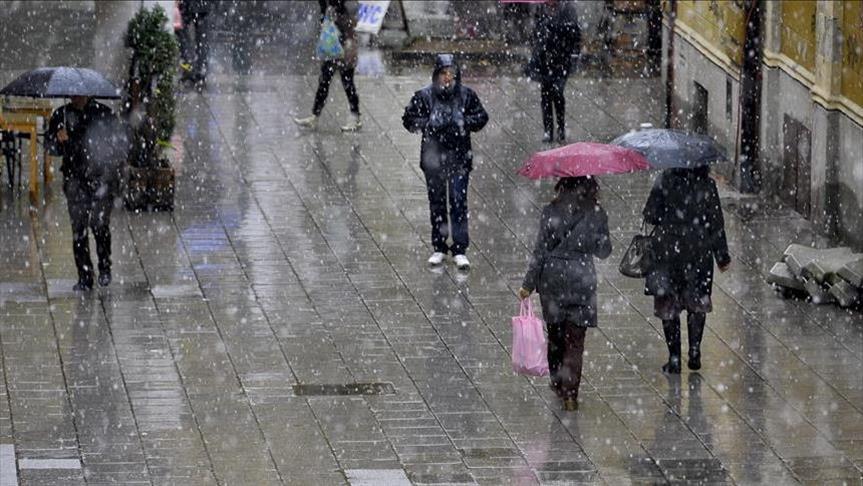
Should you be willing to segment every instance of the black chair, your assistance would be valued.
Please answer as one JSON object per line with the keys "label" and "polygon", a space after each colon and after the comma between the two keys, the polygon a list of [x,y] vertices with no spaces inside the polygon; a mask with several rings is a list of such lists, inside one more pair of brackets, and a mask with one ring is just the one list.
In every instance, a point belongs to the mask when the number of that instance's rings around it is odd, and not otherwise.
{"label": "black chair", "polygon": [[0,131],[0,150],[6,161],[8,184],[10,188],[15,188],[15,177],[17,172],[17,182],[19,190],[21,186],[23,155],[23,139],[29,140],[31,136],[27,133],[23,133],[8,131]]}

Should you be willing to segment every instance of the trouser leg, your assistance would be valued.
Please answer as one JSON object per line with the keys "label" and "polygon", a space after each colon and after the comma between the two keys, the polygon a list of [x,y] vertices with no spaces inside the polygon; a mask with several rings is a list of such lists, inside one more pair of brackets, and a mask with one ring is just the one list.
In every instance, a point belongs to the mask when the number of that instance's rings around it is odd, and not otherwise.
{"label": "trouser leg", "polygon": [[83,283],[92,284],[93,278],[93,265],[90,257],[88,231],[90,207],[88,203],[79,201],[69,200],[68,207],[72,229],[73,245],[73,254],[78,276],[78,280]]}
{"label": "trouser leg", "polygon": [[452,228],[452,236],[453,242],[452,251],[453,255],[465,254],[469,244],[468,209],[468,197],[469,173],[461,173],[448,176],[449,190],[450,218],[450,224]]}
{"label": "trouser leg", "polygon": [[553,84],[553,95],[552,97],[558,130],[558,132],[562,137],[565,133],[565,89],[566,77]]}
{"label": "trouser leg", "polygon": [[340,70],[341,80],[345,90],[346,96],[348,100],[351,113],[358,115],[360,114],[359,105],[359,100],[356,87],[354,81],[354,77],[355,69],[352,67],[342,67]]}
{"label": "trouser leg", "polygon": [[449,249],[446,241],[449,234],[449,223],[447,215],[447,181],[443,171],[425,171],[426,182],[429,202],[432,244],[435,252],[447,253]]}
{"label": "trouser leg", "polygon": [[553,88],[551,83],[544,81],[541,84],[541,110],[544,129],[544,133],[549,136],[553,135],[553,103],[552,99],[553,95]]}
{"label": "trouser leg", "polygon": [[561,379],[561,366],[563,362],[566,343],[565,340],[565,323],[547,323],[547,359],[548,361],[551,386],[559,396],[562,396]]}
{"label": "trouser leg", "polygon": [[204,14],[198,14],[195,18],[194,22],[195,28],[195,73],[198,78],[203,79],[206,77],[208,67],[209,45],[209,39],[210,33],[208,27],[208,15]]}
{"label": "trouser leg", "polygon": [[583,327],[579,327],[569,324],[564,332],[565,348],[559,373],[560,381],[561,397],[566,398],[577,399],[582,375],[583,362],[584,344],[587,329]]}
{"label": "trouser leg", "polygon": [[322,111],[327,99],[328,94],[331,81],[337,66],[335,61],[323,61],[321,67],[321,72],[312,112],[315,116],[319,116]]}
{"label": "trouser leg", "polygon": [[98,266],[100,274],[109,274],[111,269],[111,244],[110,221],[110,215],[113,208],[113,202],[110,198],[106,200],[99,200],[93,205],[90,223],[95,240],[98,259]]}

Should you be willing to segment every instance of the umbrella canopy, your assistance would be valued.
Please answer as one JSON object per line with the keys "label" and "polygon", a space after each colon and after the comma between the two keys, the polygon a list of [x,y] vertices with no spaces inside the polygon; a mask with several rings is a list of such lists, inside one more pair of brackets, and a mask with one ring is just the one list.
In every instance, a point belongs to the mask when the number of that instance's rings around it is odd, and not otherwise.
{"label": "umbrella canopy", "polygon": [[709,164],[726,159],[725,152],[713,139],[705,135],[694,134],[672,129],[647,129],[630,132],[615,139],[610,143],[635,150],[644,155],[652,167],[657,169],[680,168],[692,168]]}
{"label": "umbrella canopy", "polygon": [[636,151],[619,146],[588,142],[581,142],[536,153],[529,158],[518,172],[519,174],[532,179],[537,179],[545,177],[574,177],[633,172],[650,168],[649,164],[641,154]]}
{"label": "umbrella canopy", "polygon": [[1,90],[0,95],[45,98],[63,98],[75,96],[85,96],[97,98],[120,98],[120,92],[112,83],[99,73],[93,70],[85,68],[61,67],[46,67],[25,72]]}

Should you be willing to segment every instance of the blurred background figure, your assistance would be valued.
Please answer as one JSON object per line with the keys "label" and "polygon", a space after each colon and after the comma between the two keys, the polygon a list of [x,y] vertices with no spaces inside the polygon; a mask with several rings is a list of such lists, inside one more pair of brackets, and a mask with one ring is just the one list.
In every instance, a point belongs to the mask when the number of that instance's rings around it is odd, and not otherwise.
{"label": "blurred background figure", "polygon": [[178,33],[180,44],[180,52],[182,60],[189,67],[183,72],[182,80],[202,86],[206,79],[208,64],[210,32],[209,27],[209,16],[211,9],[211,0],[178,0],[182,22],[182,26]]}
{"label": "blurred background figure", "polygon": [[359,107],[359,100],[354,80],[354,76],[358,53],[354,29],[355,24],[354,20],[346,8],[344,0],[319,0],[321,16],[320,23],[328,16],[332,18],[339,31],[339,40],[344,51],[344,56],[340,59],[329,59],[322,61],[320,75],[311,116],[303,118],[294,118],[295,123],[303,127],[313,129],[317,128],[317,121],[325,105],[332,79],[337,69],[340,74],[350,108],[351,115],[347,124],[341,127],[342,131],[355,131],[360,129],[362,125]]}
{"label": "blurred background figure", "polygon": [[565,123],[565,85],[572,68],[572,56],[581,53],[581,36],[574,5],[557,0],[549,0],[537,11],[534,27],[532,53],[524,73],[531,79],[540,83],[541,91],[541,106],[544,129],[543,142],[551,142],[554,138],[554,118],[556,117],[558,128],[557,139],[560,143],[566,140]]}

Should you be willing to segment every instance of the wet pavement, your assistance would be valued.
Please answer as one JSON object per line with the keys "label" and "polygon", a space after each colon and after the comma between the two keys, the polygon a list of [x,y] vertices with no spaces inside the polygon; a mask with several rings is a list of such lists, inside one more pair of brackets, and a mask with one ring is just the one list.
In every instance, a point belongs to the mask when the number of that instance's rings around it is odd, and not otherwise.
{"label": "wet pavement", "polygon": [[[115,283],[83,296],[70,291],[75,278],[66,203],[56,182],[37,212],[3,188],[0,234],[0,484],[648,484],[863,484],[863,316],[859,313],[780,298],[763,280],[788,243],[817,240],[807,223],[790,211],[760,204],[722,188],[733,267],[718,277],[704,342],[703,370],[669,378],[658,370],[666,358],[660,325],[639,281],[621,276],[616,269],[626,244],[638,228],[652,173],[602,178],[602,202],[610,216],[615,252],[599,265],[599,328],[588,333],[579,412],[563,412],[545,381],[512,374],[510,321],[542,206],[551,196],[551,183],[523,180],[514,172],[528,154],[540,148],[539,89],[514,77],[468,69],[466,82],[477,90],[492,119],[475,138],[476,167],[471,180],[471,271],[458,273],[451,263],[437,272],[424,265],[430,249],[425,188],[418,164],[420,139],[401,128],[400,114],[411,93],[429,81],[428,69],[407,67],[357,79],[365,127],[355,135],[338,131],[348,111],[341,86],[335,82],[318,132],[300,132],[288,118],[309,111],[317,78],[271,67],[240,75],[219,63],[206,91],[182,95],[172,157],[179,173],[175,212],[132,214],[118,207],[112,220]],[[570,139],[605,141],[644,121],[661,122],[660,80],[575,78],[567,86]]]}

